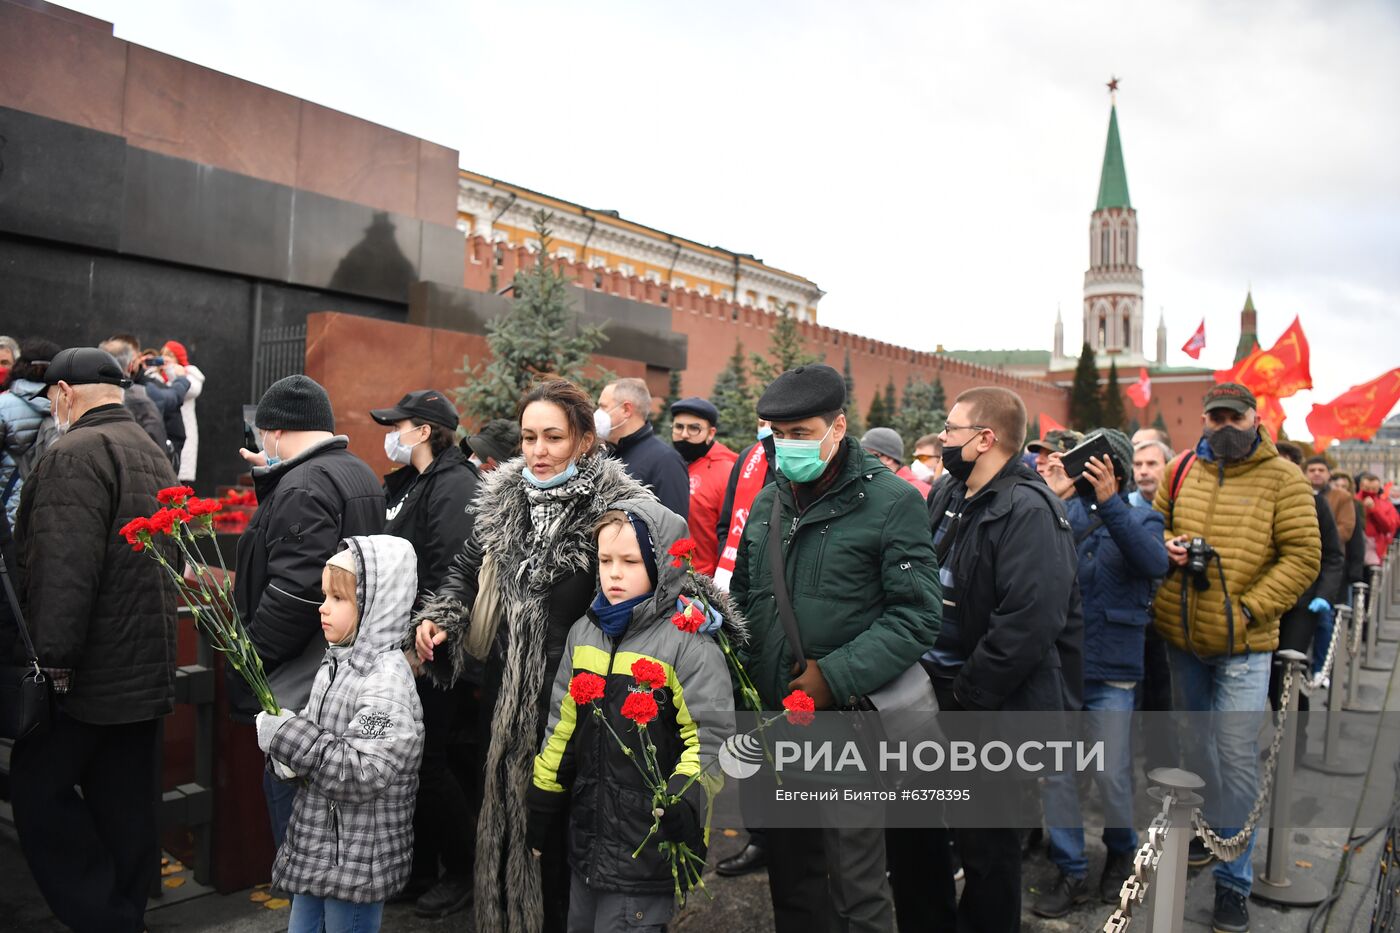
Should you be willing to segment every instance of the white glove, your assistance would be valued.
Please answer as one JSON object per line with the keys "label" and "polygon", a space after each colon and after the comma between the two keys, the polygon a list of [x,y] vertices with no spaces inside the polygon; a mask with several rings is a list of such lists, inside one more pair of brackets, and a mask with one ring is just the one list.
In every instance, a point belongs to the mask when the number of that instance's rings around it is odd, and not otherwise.
{"label": "white glove", "polygon": [[269,759],[272,763],[274,774],[279,778],[283,780],[291,780],[296,778],[297,774],[291,770],[288,766],[276,759]]}
{"label": "white glove", "polygon": [[275,714],[263,712],[258,713],[255,720],[258,744],[263,753],[269,753],[272,739],[285,722],[297,715],[291,711],[284,709]]}

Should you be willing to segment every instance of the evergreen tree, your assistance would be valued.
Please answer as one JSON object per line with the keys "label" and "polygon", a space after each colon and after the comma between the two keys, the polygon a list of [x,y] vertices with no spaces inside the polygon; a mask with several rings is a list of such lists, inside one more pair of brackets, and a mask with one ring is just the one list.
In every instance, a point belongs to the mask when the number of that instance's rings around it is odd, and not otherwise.
{"label": "evergreen tree", "polygon": [[851,367],[851,359],[849,349],[845,354],[843,366],[843,375],[846,391],[846,403],[847,433],[858,438],[864,433],[864,426],[858,406]]}
{"label": "evergreen tree", "polygon": [[1127,429],[1125,429],[1130,438],[1140,430],[1142,426],[1140,422],[1136,416],[1129,418]]}
{"label": "evergreen tree", "polygon": [[947,403],[945,390],[940,377],[936,377],[931,385],[931,392],[930,399],[931,403],[935,409],[946,411],[948,407]]}
{"label": "evergreen tree", "polygon": [[1152,427],[1165,432],[1169,431],[1167,424],[1160,409],[1159,409],[1155,418],[1152,423]]}
{"label": "evergreen tree", "polygon": [[669,373],[667,393],[662,402],[660,411],[654,423],[654,430],[657,436],[666,441],[670,439],[672,419],[671,406],[680,400],[681,384],[681,371],[673,370]]}
{"label": "evergreen tree", "polygon": [[716,439],[738,453],[754,441],[757,425],[754,394],[748,379],[747,362],[741,343],[736,340],[734,352],[717,378],[710,399],[718,411],[719,423]]}
{"label": "evergreen tree", "polygon": [[892,426],[893,419],[897,414],[899,410],[896,401],[896,394],[895,387],[892,376],[890,376],[884,390],[884,396],[885,422],[883,426]]}
{"label": "evergreen tree", "polygon": [[866,417],[866,423],[867,429],[877,427],[888,427],[890,418],[884,403],[884,393],[876,393],[870,405]]}
{"label": "evergreen tree", "polygon": [[1106,385],[1103,390],[1101,426],[1116,428],[1122,430],[1126,417],[1126,413],[1122,391],[1119,382],[1116,360],[1111,362],[1110,369]]}
{"label": "evergreen tree", "polygon": [[514,299],[509,310],[486,325],[491,361],[474,365],[466,357],[459,372],[468,377],[465,385],[453,392],[468,418],[480,424],[495,418],[514,418],[519,401],[534,383],[545,377],[561,377],[577,382],[594,395],[613,375],[595,368],[590,356],[605,340],[602,326],[583,324],[566,290],[570,281],[555,269],[549,256],[551,214],[541,210],[533,218],[540,245],[534,266],[517,272],[514,281]]}
{"label": "evergreen tree", "polygon": [[905,445],[905,462],[911,459],[917,440],[924,435],[941,431],[946,421],[946,412],[934,406],[935,394],[933,385],[910,377],[906,382],[903,405],[891,425],[900,433]]}
{"label": "evergreen tree", "polygon": [[1100,425],[1102,421],[1102,410],[1094,352],[1086,341],[1083,346],[1072,384],[1070,404],[1070,428],[1082,431],[1089,430]]}
{"label": "evergreen tree", "polygon": [[822,361],[823,357],[807,352],[802,343],[796,318],[784,313],[779,313],[772,334],[767,357],[757,354],[752,355],[752,372],[760,387],[765,387],[783,372],[799,366]]}
{"label": "evergreen tree", "polygon": [[1028,424],[1027,435],[1027,440],[1038,440],[1041,436],[1040,415],[1036,414]]}

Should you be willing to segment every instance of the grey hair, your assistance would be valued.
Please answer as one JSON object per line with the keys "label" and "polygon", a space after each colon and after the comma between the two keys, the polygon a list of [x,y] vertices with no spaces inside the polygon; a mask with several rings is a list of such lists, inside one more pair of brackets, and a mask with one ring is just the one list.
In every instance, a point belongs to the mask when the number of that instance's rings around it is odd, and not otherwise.
{"label": "grey hair", "polygon": [[135,351],[126,341],[110,340],[100,344],[99,348],[111,354],[119,365],[124,371],[128,370],[135,357]]}
{"label": "grey hair", "polygon": [[13,358],[17,363],[21,358],[21,353],[19,345],[15,339],[8,336],[0,336],[0,348],[9,349]]}
{"label": "grey hair", "polygon": [[650,416],[652,405],[652,397],[644,380],[636,377],[620,379],[613,383],[614,397],[614,403],[623,402],[630,402],[645,417]]}
{"label": "grey hair", "polygon": [[1134,453],[1138,452],[1153,446],[1159,448],[1163,455],[1164,463],[1169,463],[1175,455],[1172,449],[1165,443],[1155,440],[1146,440],[1134,446]]}

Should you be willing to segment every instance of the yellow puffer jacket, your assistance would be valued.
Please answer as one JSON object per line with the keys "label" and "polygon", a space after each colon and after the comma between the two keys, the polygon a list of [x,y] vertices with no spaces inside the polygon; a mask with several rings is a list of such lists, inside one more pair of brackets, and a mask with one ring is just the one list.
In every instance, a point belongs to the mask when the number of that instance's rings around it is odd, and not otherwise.
{"label": "yellow puffer jacket", "polygon": [[[1220,567],[1211,561],[1208,590],[1197,590],[1181,568],[1173,568],[1155,595],[1154,612],[1156,631],[1171,644],[1204,657],[1251,652],[1271,652],[1277,649],[1279,621],[1317,577],[1321,558],[1320,534],[1311,487],[1297,466],[1279,456],[1267,433],[1261,430],[1261,443],[1247,460],[1223,465],[1197,458],[1190,466],[1173,505],[1170,490],[1180,458],[1168,465],[1153,506],[1166,517],[1165,537],[1203,537],[1219,554],[1233,609],[1233,643],[1220,584]],[[1187,614],[1191,643],[1189,648],[1182,628],[1181,597],[1183,584],[1187,586]],[[1252,621],[1241,611],[1241,603],[1248,608]]]}

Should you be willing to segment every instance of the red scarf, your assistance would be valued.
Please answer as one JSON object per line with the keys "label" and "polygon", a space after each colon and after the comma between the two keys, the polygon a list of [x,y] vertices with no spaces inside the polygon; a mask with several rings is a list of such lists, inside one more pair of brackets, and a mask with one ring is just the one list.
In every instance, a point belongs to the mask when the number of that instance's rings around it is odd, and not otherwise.
{"label": "red scarf", "polygon": [[744,530],[752,503],[764,485],[768,470],[768,463],[762,442],[754,445],[743,465],[736,488],[730,525],[713,579],[726,593],[736,564],[739,542]]}

